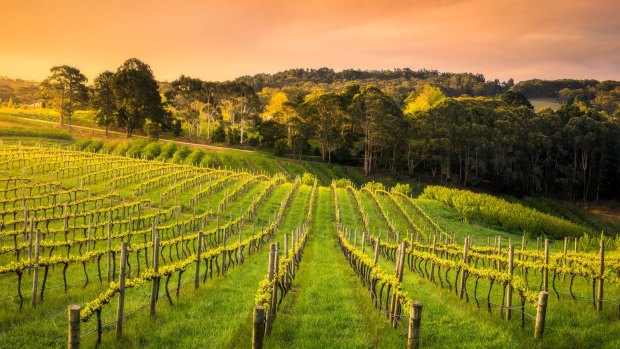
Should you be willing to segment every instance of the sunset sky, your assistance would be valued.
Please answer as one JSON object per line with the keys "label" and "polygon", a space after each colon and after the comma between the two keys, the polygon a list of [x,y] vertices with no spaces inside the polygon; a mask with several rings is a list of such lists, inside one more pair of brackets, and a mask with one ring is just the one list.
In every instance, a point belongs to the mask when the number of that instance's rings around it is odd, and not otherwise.
{"label": "sunset sky", "polygon": [[47,76],[51,66],[66,64],[77,67],[91,80],[103,70],[115,70],[126,58],[137,57],[151,66],[158,80],[173,80],[182,74],[207,80],[225,80],[248,74],[275,72],[290,68],[316,68],[325,66],[339,70],[347,68],[382,69],[409,67],[413,69],[428,68],[442,71],[483,73],[488,79],[575,78],[620,79],[620,0],[577,0],[466,0],[406,1],[326,0],[299,1],[295,0],[158,1],[11,0],[3,1],[0,17],[0,76],[38,80]]}

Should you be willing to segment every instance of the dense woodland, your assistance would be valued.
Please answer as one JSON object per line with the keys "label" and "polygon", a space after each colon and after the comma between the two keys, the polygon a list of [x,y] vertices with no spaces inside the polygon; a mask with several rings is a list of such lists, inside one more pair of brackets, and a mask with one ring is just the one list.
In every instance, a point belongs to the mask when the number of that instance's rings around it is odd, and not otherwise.
{"label": "dense woodland", "polygon": [[[123,129],[129,137],[137,129],[155,138],[162,132],[182,133],[196,141],[259,146],[274,149],[277,155],[319,156],[323,161],[362,166],[366,175],[379,170],[409,176],[423,176],[438,182],[470,186],[482,186],[496,191],[517,194],[553,194],[572,199],[595,200],[620,197],[620,82],[588,80],[530,80],[517,83],[486,80],[483,75],[467,73],[456,74],[427,70],[396,69],[379,71],[315,69],[293,69],[277,73],[245,76],[226,82],[210,82],[184,76],[172,82],[157,82],[149,66],[136,59],[129,59],[114,72],[107,71],[100,74],[90,86],[78,69],[65,66],[51,68],[51,76],[40,84],[4,78],[0,80],[0,99],[7,106],[43,104],[60,112],[61,123],[69,121],[73,111],[79,108],[96,109],[98,125]],[[564,103],[559,110],[543,109],[535,111],[527,98],[554,98]]]}

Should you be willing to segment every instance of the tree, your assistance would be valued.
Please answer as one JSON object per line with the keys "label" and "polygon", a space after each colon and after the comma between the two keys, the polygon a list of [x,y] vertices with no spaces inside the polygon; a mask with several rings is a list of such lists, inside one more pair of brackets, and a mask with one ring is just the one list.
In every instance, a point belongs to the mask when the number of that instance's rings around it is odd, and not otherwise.
{"label": "tree", "polygon": [[[379,89],[373,86],[368,86],[361,89],[352,99],[351,112],[353,116],[353,124],[363,135],[363,151],[364,157],[363,164],[364,174],[368,175],[372,170],[376,162],[376,156],[377,152],[390,146],[390,140],[395,139],[394,134],[402,118],[402,112],[398,106],[392,98],[386,95]],[[393,148],[393,158],[395,155],[395,148]]]}
{"label": "tree", "polygon": [[508,104],[512,106],[518,107],[519,106],[524,106],[531,109],[535,109],[534,108],[527,97],[523,94],[519,92],[511,91],[507,91],[500,95],[500,98]]}
{"label": "tree", "polygon": [[88,99],[88,90],[85,84],[87,78],[81,73],[79,69],[65,65],[62,66],[55,66],[50,69],[51,75],[46,78],[41,84],[41,94],[44,99],[48,100],[51,104],[59,113],[59,125],[63,126],[66,120],[70,125],[70,119],[76,108]]}
{"label": "tree", "polygon": [[173,94],[172,103],[176,109],[178,114],[186,123],[188,127],[190,137],[196,135],[198,138],[202,132],[201,121],[200,117],[205,106],[205,103],[201,101],[201,98],[203,82],[199,79],[192,78],[182,75],[180,78],[172,82]]}
{"label": "tree", "polygon": [[442,100],[446,98],[446,97],[440,89],[436,87],[432,87],[431,85],[425,84],[421,90],[410,93],[408,97],[404,101],[405,104],[404,113],[411,115],[421,111],[425,111],[432,107]]}
{"label": "tree", "polygon": [[158,85],[153,75],[151,68],[146,64],[135,58],[132,58],[125,61],[118,69],[115,75],[114,84],[114,92],[118,110],[117,117],[118,126],[126,128],[126,137],[131,137],[135,128],[144,126],[146,118],[153,123],[162,126],[167,123],[166,116],[161,97],[158,90]]}
{"label": "tree", "polygon": [[320,90],[306,96],[305,101],[298,107],[298,111],[303,122],[309,125],[321,145],[321,153],[323,161],[331,162],[331,154],[343,140],[342,135],[342,126],[345,120],[348,116],[343,97],[335,93],[320,91]]}
{"label": "tree", "polygon": [[108,136],[108,132],[109,126],[114,122],[114,118],[117,108],[114,92],[114,84],[115,74],[110,71],[104,71],[95,78],[94,83],[94,90],[92,102],[94,107],[97,108],[96,121],[99,126],[105,126],[105,135]]}

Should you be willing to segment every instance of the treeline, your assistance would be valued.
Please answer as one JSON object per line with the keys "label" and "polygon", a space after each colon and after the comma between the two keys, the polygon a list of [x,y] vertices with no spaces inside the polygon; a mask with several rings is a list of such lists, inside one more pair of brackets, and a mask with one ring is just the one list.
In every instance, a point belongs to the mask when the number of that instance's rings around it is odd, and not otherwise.
{"label": "treeline", "polygon": [[[228,82],[211,82],[184,76],[170,83],[157,83],[149,66],[136,59],[129,59],[114,72],[102,72],[91,86],[86,86],[86,78],[75,68],[64,66],[52,68],[50,76],[40,84],[40,98],[61,113],[61,124],[77,108],[91,107],[97,110],[97,122],[102,126],[124,128],[129,137],[136,128],[156,139],[163,130],[178,135],[184,132],[196,142],[239,144],[272,148],[277,155],[320,156],[323,161],[362,166],[365,174],[385,170],[409,176],[424,174],[441,183],[486,187],[496,191],[517,194],[561,194],[572,199],[595,200],[603,198],[620,198],[620,146],[619,83],[611,81],[577,80],[548,81],[532,80],[513,86],[513,82],[488,81],[480,74],[458,74],[406,69],[367,71],[350,69],[339,72],[328,69],[293,69],[274,74],[247,76]],[[535,111],[526,96],[568,96],[574,93],[558,111],[546,109]]]}
{"label": "treeline", "polygon": [[483,74],[440,72],[436,70],[412,70],[408,68],[388,70],[370,70],[348,69],[337,72],[329,68],[321,68],[317,69],[291,69],[273,74],[260,74],[238,77],[235,81],[245,83],[253,87],[255,91],[259,92],[265,89],[282,89],[303,94],[309,93],[313,90],[319,88],[335,92],[339,91],[351,84],[364,85],[371,84],[379,88],[397,100],[402,100],[413,90],[427,84],[438,87],[448,96],[460,96],[464,94],[471,96],[495,96],[508,90],[514,83],[512,79],[504,83],[497,80],[486,80]]}
{"label": "treeline", "polygon": [[28,81],[20,79],[13,79],[6,77],[0,77],[0,106],[5,105],[12,107],[18,105],[33,105],[39,100],[38,91],[39,93],[38,83],[32,81]]}
{"label": "treeline", "polygon": [[590,107],[606,111],[610,116],[620,110],[620,81],[576,80],[572,79],[548,80],[533,79],[517,83],[511,90],[521,93],[530,98],[555,98],[565,104],[582,103]]}

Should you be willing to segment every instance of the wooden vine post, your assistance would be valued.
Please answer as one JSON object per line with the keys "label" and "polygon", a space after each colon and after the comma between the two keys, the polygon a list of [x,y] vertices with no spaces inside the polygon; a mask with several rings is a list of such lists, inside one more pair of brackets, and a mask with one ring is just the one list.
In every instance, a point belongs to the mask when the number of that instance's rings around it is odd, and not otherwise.
{"label": "wooden vine post", "polygon": [[[156,312],[156,304],[158,297],[159,286],[160,278],[159,276],[155,276],[152,283],[152,290],[150,302],[150,316],[154,316]],[[153,257],[153,270],[155,275],[157,275],[159,271],[159,258],[160,240],[159,236],[154,238]]]}
{"label": "wooden vine post", "polygon": [[81,307],[78,305],[70,305],[68,308],[68,349],[80,349],[80,324],[81,320],[80,315]]}
{"label": "wooden vine post", "polygon": [[604,238],[602,235],[600,240],[599,263],[599,278],[597,298],[597,308],[596,306],[597,312],[602,311],[603,303],[603,295],[604,277],[603,279],[604,271]]}
{"label": "wooden vine post", "polygon": [[[511,282],[509,281],[506,285],[506,320],[511,320],[512,300],[512,293],[513,291]],[[514,245],[510,243],[508,254],[508,272],[512,279],[514,268]]]}
{"label": "wooden vine post", "polygon": [[422,303],[415,301],[411,304],[409,317],[408,340],[408,349],[415,349],[419,348],[420,333],[420,329],[422,314]]}
{"label": "wooden vine post", "polygon": [[537,339],[542,339],[544,331],[546,314],[547,303],[548,297],[548,291],[540,291],[537,304],[537,312],[536,316],[535,325],[534,337]]}
{"label": "wooden vine post", "polygon": [[108,283],[110,283],[111,282],[113,278],[112,273],[112,248],[111,227],[111,222],[108,223],[107,236],[107,271]]}
{"label": "wooden vine post", "polygon": [[[273,282],[273,281],[277,274],[276,268],[276,261],[277,247],[276,243],[271,243],[270,245],[268,271],[268,278],[269,282]],[[269,308],[266,315],[265,328],[265,334],[269,334],[271,330],[271,326],[275,313],[272,307],[275,302],[273,295],[277,288],[274,283],[274,291],[272,294],[270,305],[270,310]]]}
{"label": "wooden vine post", "polygon": [[547,292],[548,290],[548,273],[549,269],[548,265],[549,261],[549,240],[545,238],[544,247],[544,256],[543,277],[543,291]]}
{"label": "wooden vine post", "polygon": [[126,270],[127,262],[127,254],[128,242],[122,242],[121,253],[119,283],[119,292],[117,308],[116,329],[116,338],[120,337],[122,335],[123,323],[124,311],[125,289]]}
{"label": "wooden vine post", "polygon": [[463,259],[462,261],[463,265],[461,268],[461,275],[459,293],[459,298],[461,299],[463,298],[466,284],[467,272],[465,269],[465,266],[467,262],[468,251],[469,247],[469,239],[465,238],[463,250]]}
{"label": "wooden vine post", "polygon": [[[399,245],[397,262],[396,269],[396,275],[395,275],[399,282],[402,282],[403,272],[404,268],[405,242],[403,242]],[[397,295],[394,293],[392,296],[392,302],[391,315],[392,325],[395,329],[398,326],[399,318],[401,312],[400,305]]]}
{"label": "wooden vine post", "polygon": [[203,241],[204,237],[202,231],[200,231],[198,235],[198,244],[196,256],[197,257],[196,261],[196,265],[194,283],[195,289],[199,288],[200,284],[200,274],[201,254],[203,245]]}
{"label": "wooden vine post", "polygon": [[377,236],[376,241],[374,257],[374,265],[376,266],[378,263],[379,254],[380,244],[380,236]]}
{"label": "wooden vine post", "polygon": [[254,307],[253,316],[253,328],[252,345],[252,349],[263,349],[263,342],[265,331],[265,310],[262,305],[258,305]]}
{"label": "wooden vine post", "polygon": [[32,300],[32,304],[35,308],[37,303],[38,281],[39,264],[40,242],[40,230],[37,230],[36,237],[36,242],[34,254],[34,266],[33,277]]}

